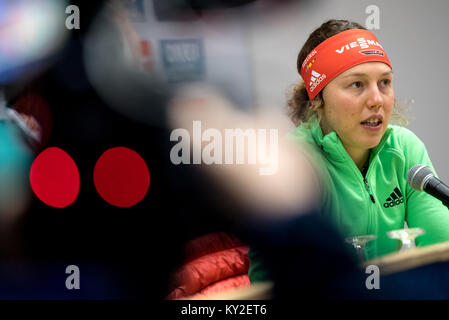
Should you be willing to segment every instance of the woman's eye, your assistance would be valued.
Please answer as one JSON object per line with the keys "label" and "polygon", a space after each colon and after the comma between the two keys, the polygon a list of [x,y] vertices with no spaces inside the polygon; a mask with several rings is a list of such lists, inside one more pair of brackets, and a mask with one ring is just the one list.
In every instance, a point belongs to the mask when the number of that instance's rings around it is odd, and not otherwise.
{"label": "woman's eye", "polygon": [[352,88],[360,88],[362,85],[363,84],[359,81],[355,82],[354,82],[349,86]]}
{"label": "woman's eye", "polygon": [[381,84],[384,86],[389,86],[391,82],[391,80],[387,79],[383,80],[382,79]]}

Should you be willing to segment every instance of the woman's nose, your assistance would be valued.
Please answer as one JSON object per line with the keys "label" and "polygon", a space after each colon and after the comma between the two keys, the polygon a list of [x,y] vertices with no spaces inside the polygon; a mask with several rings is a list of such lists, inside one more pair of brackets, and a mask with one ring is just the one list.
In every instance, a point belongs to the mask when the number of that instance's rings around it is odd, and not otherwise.
{"label": "woman's nose", "polygon": [[382,106],[383,104],[383,98],[381,93],[377,85],[378,84],[374,85],[371,85],[368,90],[367,93],[367,97],[366,104],[368,108],[378,108]]}

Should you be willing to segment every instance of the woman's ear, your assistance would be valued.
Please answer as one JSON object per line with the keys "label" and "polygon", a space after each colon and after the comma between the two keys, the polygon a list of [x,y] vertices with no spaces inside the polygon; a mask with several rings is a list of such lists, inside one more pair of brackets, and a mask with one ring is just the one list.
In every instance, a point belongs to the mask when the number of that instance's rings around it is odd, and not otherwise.
{"label": "woman's ear", "polygon": [[331,132],[332,130],[328,124],[326,119],[325,112],[326,104],[324,98],[323,90],[318,94],[314,100],[316,99],[316,103],[320,105],[319,106],[316,111],[318,120],[323,133],[323,136]]}

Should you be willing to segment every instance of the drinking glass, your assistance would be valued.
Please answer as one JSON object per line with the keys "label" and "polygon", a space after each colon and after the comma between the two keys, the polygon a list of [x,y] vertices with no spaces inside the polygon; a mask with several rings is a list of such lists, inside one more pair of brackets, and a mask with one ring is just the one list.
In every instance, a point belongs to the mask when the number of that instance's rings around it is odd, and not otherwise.
{"label": "drinking glass", "polygon": [[408,250],[412,248],[414,243],[415,238],[421,235],[425,234],[425,233],[424,229],[420,228],[405,228],[407,229],[402,229],[394,230],[387,232],[388,237],[401,240],[402,244],[402,250]]}
{"label": "drinking glass", "polygon": [[365,260],[365,249],[366,243],[377,238],[377,235],[363,235],[359,236],[349,237],[345,239],[345,242],[351,244],[355,249],[360,262],[364,262]]}

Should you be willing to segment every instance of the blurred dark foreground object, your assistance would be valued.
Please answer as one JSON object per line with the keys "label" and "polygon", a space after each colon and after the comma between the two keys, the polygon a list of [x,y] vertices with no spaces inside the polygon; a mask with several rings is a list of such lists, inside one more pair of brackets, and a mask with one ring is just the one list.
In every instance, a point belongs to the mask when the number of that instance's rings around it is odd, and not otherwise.
{"label": "blurred dark foreground object", "polygon": [[255,252],[264,262],[265,275],[274,282],[273,294],[275,299],[286,300],[301,298],[306,300],[323,299],[329,300],[342,299],[363,299],[369,297],[365,284],[364,272],[358,267],[356,259],[340,236],[329,223],[323,220],[317,212],[276,222],[263,222],[255,223],[250,227],[251,241],[254,245]]}

